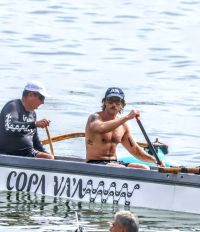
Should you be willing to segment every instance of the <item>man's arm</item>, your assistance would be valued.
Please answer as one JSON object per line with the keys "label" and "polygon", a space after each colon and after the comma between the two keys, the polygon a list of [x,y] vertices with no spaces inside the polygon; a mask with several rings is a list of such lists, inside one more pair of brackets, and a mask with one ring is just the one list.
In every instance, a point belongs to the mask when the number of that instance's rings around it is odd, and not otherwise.
{"label": "man's arm", "polygon": [[16,134],[26,134],[32,131],[32,130],[36,128],[34,121],[34,117],[32,122],[19,121],[20,114],[19,116],[20,106],[15,102],[11,102],[13,103],[8,103],[8,105],[6,105],[3,111],[4,117],[4,121],[5,129],[6,133],[11,134],[15,133]]}
{"label": "man's arm", "polygon": [[133,138],[130,132],[128,125],[126,125],[126,131],[122,139],[122,145],[133,155],[137,158],[146,162],[152,162],[156,164],[157,164],[156,158],[152,156],[144,151],[143,148],[140,147]]}
{"label": "man's arm", "polygon": [[114,130],[118,127],[122,125],[129,120],[134,118],[137,114],[138,113],[134,110],[132,110],[129,114],[122,117],[116,117],[115,119],[107,121],[104,122],[101,118],[99,114],[94,114],[90,115],[89,120],[88,118],[89,129],[93,132],[102,134],[107,133]]}
{"label": "man's arm", "polygon": [[36,132],[33,137],[33,148],[41,152],[49,153],[45,150],[45,149],[40,140],[38,134],[37,129]]}

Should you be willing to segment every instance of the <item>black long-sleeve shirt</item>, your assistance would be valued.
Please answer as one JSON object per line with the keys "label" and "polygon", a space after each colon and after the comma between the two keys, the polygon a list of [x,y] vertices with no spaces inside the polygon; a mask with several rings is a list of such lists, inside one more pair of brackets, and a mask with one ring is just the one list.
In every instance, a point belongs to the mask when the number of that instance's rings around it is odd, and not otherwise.
{"label": "black long-sleeve shirt", "polygon": [[20,99],[16,99],[8,102],[3,108],[0,114],[0,150],[1,152],[14,155],[34,157],[39,151],[46,152],[39,139],[37,129],[35,125],[36,115],[35,111],[31,112],[26,111]]}

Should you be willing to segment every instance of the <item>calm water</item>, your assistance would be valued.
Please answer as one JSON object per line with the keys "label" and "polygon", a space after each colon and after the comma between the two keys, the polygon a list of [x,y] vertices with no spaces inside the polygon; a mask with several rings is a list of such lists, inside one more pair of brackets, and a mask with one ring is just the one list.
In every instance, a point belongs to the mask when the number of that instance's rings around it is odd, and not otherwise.
{"label": "calm water", "polygon": [[[1,0],[0,5],[0,68],[1,90],[0,107],[9,99],[21,97],[22,88],[29,79],[38,79],[44,82],[52,97],[46,100],[46,104],[40,107],[37,118],[46,117],[51,120],[51,135],[83,131],[88,115],[100,109],[102,98],[106,89],[111,86],[118,86],[125,90],[127,105],[123,113],[128,113],[133,107],[141,110],[141,120],[152,141],[157,137],[163,142],[169,145],[169,156],[181,164],[194,165],[199,165],[200,161],[199,143],[200,139],[200,97],[199,93],[200,85],[200,49],[199,45],[200,35],[199,31],[200,21],[200,2],[189,0],[159,1],[139,0],[82,1],[78,0],[71,1],[65,0],[50,1],[44,0],[30,0],[11,1]],[[91,205],[70,202],[66,204],[64,200],[19,194],[2,192],[0,196],[0,231],[60,231],[73,230],[75,221],[75,210],[79,213],[80,220],[88,231],[108,231],[107,221],[111,220],[115,211],[119,209],[111,206]],[[193,215],[180,214],[133,209],[138,215],[141,222],[141,231],[200,231],[198,216]],[[54,148],[57,154],[65,156],[75,156],[84,157],[85,152],[83,139],[74,139],[54,144]],[[130,125],[136,140],[144,141],[143,135],[133,120]],[[45,131],[40,130],[41,137],[46,137]],[[119,152],[124,152],[123,148],[119,147]]]}

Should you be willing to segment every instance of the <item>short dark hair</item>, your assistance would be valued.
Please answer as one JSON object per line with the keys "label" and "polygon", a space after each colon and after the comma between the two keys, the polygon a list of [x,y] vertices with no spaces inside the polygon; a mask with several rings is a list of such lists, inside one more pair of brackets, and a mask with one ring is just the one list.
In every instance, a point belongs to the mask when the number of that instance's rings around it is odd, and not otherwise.
{"label": "short dark hair", "polygon": [[22,94],[22,97],[24,97],[28,96],[29,93],[33,91],[25,90],[24,90]]}

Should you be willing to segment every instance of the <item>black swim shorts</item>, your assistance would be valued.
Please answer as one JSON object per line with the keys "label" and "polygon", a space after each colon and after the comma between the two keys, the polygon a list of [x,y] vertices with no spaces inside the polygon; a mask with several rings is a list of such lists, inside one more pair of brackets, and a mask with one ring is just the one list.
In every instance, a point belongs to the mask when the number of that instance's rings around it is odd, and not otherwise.
{"label": "black swim shorts", "polygon": [[122,161],[112,160],[89,160],[86,162],[92,164],[96,164],[107,165],[109,163],[115,163],[123,165],[127,167],[129,164],[130,163],[126,163]]}

